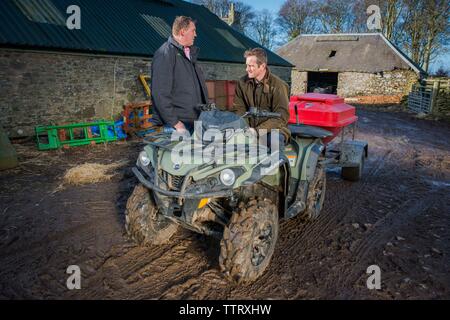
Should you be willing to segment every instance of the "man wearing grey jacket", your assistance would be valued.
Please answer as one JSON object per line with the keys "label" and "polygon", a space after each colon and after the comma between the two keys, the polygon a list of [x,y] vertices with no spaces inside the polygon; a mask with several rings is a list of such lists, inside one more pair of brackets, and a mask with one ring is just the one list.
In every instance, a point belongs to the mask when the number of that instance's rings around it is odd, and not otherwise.
{"label": "man wearing grey jacket", "polygon": [[151,67],[151,78],[152,100],[154,112],[153,117],[158,123],[164,125],[166,131],[176,130],[180,132],[187,130],[191,131],[195,120],[197,120],[199,113],[197,106],[208,102],[208,94],[207,89],[202,71],[197,63],[199,49],[193,45],[196,34],[196,30],[195,21],[188,17],[182,16],[178,16],[173,23],[172,35],[154,54]]}

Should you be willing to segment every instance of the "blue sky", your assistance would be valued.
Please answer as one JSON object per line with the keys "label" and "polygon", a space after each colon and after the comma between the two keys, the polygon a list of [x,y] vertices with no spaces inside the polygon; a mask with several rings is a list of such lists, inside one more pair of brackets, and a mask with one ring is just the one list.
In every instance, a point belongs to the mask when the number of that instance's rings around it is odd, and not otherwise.
{"label": "blue sky", "polygon": [[246,4],[250,5],[257,10],[260,10],[267,9],[273,13],[275,14],[278,12],[285,0],[256,0],[250,1],[252,0],[239,0],[242,2]]}
{"label": "blue sky", "polygon": [[[267,9],[276,15],[281,7],[285,0],[239,0],[251,6],[256,10],[260,10]],[[439,57],[437,57],[431,66],[432,72],[439,68],[442,64],[446,69],[450,69],[450,51],[449,53],[444,54]]]}

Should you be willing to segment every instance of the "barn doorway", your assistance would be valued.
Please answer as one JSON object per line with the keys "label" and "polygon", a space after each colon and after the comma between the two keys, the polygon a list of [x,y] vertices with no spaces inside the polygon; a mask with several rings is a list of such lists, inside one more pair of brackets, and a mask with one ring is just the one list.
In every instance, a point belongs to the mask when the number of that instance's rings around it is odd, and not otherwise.
{"label": "barn doorway", "polygon": [[307,92],[325,93],[332,94],[337,94],[338,76],[338,72],[308,72],[308,81]]}

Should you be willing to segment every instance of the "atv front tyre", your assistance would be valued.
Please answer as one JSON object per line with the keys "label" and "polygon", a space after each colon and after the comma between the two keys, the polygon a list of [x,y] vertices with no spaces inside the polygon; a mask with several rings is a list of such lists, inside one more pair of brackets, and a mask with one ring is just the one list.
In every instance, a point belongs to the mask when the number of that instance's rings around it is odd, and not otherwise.
{"label": "atv front tyre", "polygon": [[240,204],[238,211],[233,214],[229,223],[225,228],[221,242],[221,250],[219,260],[220,268],[227,278],[239,284],[252,282],[262,275],[268,266],[274,251],[276,242],[278,237],[279,224],[278,209],[269,199],[255,199]]}
{"label": "atv front tyre", "polygon": [[127,202],[125,214],[126,222],[125,226],[128,236],[140,245],[147,245],[151,244],[156,245],[162,244],[168,242],[171,237],[178,229],[178,225],[158,213],[158,211],[150,194],[148,189],[141,184],[138,184],[129,198]]}

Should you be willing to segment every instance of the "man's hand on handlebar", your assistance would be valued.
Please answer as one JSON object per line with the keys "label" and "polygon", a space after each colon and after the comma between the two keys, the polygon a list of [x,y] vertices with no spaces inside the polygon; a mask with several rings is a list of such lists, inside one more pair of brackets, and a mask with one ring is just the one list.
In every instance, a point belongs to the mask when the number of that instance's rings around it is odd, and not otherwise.
{"label": "man's hand on handlebar", "polygon": [[175,128],[177,132],[182,133],[186,131],[186,129],[183,123],[184,122],[179,121],[174,125],[174,129]]}

